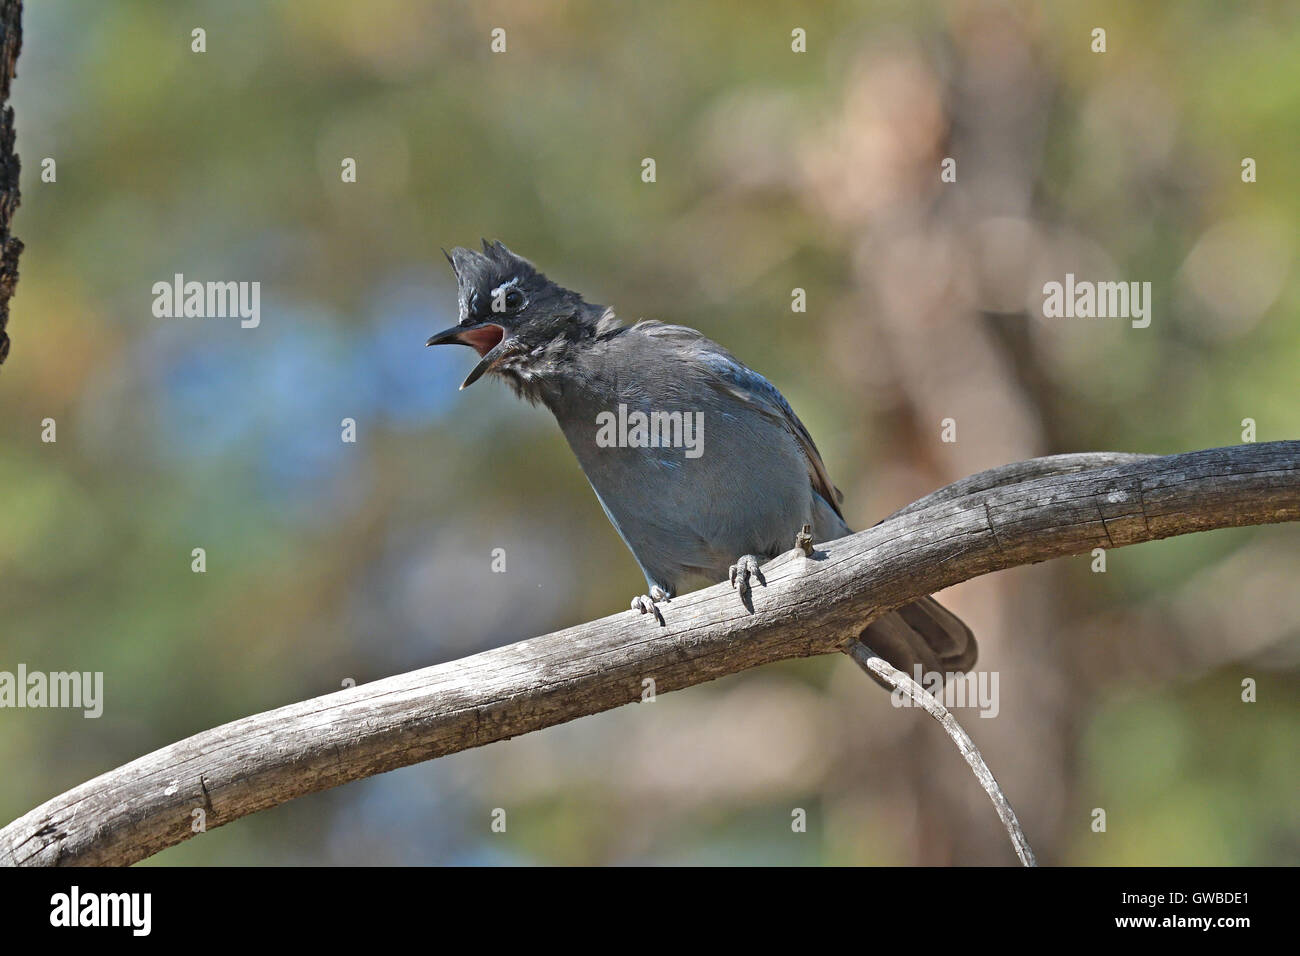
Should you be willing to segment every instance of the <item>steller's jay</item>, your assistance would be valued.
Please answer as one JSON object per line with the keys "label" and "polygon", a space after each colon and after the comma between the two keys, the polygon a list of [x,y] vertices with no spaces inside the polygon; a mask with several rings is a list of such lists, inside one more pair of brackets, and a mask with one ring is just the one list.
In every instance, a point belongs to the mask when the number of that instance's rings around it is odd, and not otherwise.
{"label": "steller's jay", "polygon": [[[649,321],[623,326],[612,311],[555,284],[499,242],[483,241],[483,253],[457,247],[448,257],[458,281],[459,324],[429,338],[427,345],[454,343],[472,346],[481,358],[460,387],[464,389],[488,371],[506,380],[522,398],[545,405],[555,416],[605,512],[643,570],[649,592],[632,600],[632,608],[664,622],[659,606],[693,579],[713,583],[727,577],[748,605],[751,576],[763,585],[759,563],[790,549],[803,524],[811,525],[815,541],[828,541],[851,534],[840,510],[841,493],[833,486],[811,436],[777,388],[725,350],[693,329]],[[875,620],[861,638],[879,655],[911,675],[916,664],[933,673],[965,672],[974,664],[978,648],[970,629],[932,598],[925,598]]]}

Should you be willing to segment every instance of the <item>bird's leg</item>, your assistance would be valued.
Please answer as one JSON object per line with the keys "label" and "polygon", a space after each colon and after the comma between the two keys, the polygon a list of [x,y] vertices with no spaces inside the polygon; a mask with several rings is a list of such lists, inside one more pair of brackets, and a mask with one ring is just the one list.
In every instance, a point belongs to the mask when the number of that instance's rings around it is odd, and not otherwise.
{"label": "bird's leg", "polygon": [[766,582],[761,573],[759,559],[755,556],[750,554],[739,557],[736,563],[729,567],[729,579],[733,588],[738,590],[743,604],[749,611],[753,611],[752,603],[750,599],[750,580],[751,574],[761,585],[766,586]]}
{"label": "bird's leg", "polygon": [[641,614],[652,613],[660,626],[664,626],[666,622],[661,611],[657,605],[657,602],[670,600],[670,594],[658,585],[652,585],[648,595],[639,595],[631,600],[631,610],[638,610]]}

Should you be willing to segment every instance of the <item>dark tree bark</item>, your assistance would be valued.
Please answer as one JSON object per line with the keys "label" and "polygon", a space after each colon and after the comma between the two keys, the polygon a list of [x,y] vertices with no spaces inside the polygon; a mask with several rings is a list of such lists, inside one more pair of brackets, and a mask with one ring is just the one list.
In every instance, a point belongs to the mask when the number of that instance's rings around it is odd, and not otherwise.
{"label": "dark tree bark", "polygon": [[16,76],[16,62],[21,49],[22,37],[21,24],[22,0],[0,0],[0,365],[8,355],[10,342],[7,332],[9,305],[18,277],[18,260],[23,248],[22,242],[11,235],[11,220],[20,202],[20,162],[15,150],[14,112],[8,104],[11,80]]}

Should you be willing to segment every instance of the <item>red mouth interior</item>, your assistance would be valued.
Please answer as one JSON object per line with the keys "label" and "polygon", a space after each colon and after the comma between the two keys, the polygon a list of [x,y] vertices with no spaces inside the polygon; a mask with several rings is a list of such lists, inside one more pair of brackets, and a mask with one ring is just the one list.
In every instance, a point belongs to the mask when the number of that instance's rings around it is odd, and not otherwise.
{"label": "red mouth interior", "polygon": [[474,348],[481,357],[485,355],[501,342],[504,337],[504,329],[497,325],[489,324],[460,333],[458,340]]}

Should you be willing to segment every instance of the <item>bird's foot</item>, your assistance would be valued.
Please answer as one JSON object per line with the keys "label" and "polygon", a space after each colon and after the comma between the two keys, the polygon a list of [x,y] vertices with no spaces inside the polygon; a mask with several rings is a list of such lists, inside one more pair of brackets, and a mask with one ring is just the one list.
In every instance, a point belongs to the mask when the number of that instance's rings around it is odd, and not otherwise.
{"label": "bird's foot", "polygon": [[648,595],[640,595],[632,599],[630,608],[644,614],[651,613],[655,618],[661,627],[666,623],[661,611],[658,606],[659,601],[669,601],[669,594],[658,586],[652,586]]}
{"label": "bird's foot", "polygon": [[813,537],[811,533],[811,525],[804,524],[800,532],[796,534],[795,541],[795,548],[803,552],[805,556],[812,556],[814,552],[813,542]]}
{"label": "bird's foot", "polygon": [[737,563],[729,567],[729,579],[733,588],[739,591],[742,602],[748,610],[752,612],[753,608],[750,596],[750,577],[754,577],[760,585],[766,586],[766,582],[760,570],[759,560],[753,555],[744,555],[737,559]]}

